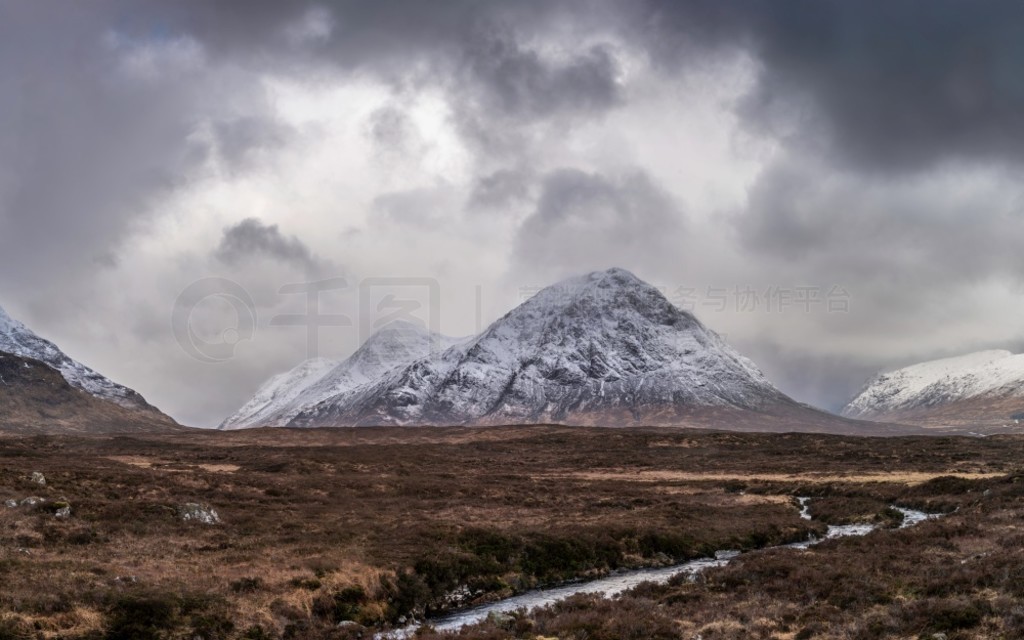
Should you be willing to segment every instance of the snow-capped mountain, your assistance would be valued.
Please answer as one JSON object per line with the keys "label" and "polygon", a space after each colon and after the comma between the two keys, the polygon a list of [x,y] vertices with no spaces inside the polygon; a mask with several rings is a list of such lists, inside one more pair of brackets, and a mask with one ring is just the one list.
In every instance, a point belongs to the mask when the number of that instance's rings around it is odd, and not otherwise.
{"label": "snow-capped mountain", "polygon": [[612,425],[674,423],[683,415],[702,409],[762,410],[778,405],[797,406],[773,386],[752,362],[741,356],[691,314],[674,306],[656,289],[620,268],[570,279],[542,290],[476,337],[392,371],[377,380],[331,396],[302,410],[289,422],[289,426],[555,423]]}
{"label": "snow-capped mountain", "polygon": [[285,426],[299,413],[328,399],[341,396],[363,385],[376,381],[391,370],[407,365],[430,354],[452,346],[458,340],[430,332],[411,322],[393,321],[373,334],[352,356],[341,362],[320,358],[305,361],[290,371],[273,377],[259,389],[253,398],[237,412],[222,423],[221,429],[227,430],[261,426]]}
{"label": "snow-capped mountain", "polygon": [[149,411],[158,411],[148,404],[142,396],[133,390],[110,380],[97,372],[67,356],[53,343],[38,336],[23,324],[12,318],[0,307],[0,351],[27,358],[38,360],[59,371],[71,386],[82,390],[97,398],[113,402],[125,408]]}
{"label": "snow-capped mountain", "polygon": [[1024,355],[1002,350],[991,350],[921,363],[875,376],[843,411],[843,415],[855,418],[891,418],[923,423],[964,422],[973,419],[983,421],[1010,421],[1014,414],[1024,412]]}

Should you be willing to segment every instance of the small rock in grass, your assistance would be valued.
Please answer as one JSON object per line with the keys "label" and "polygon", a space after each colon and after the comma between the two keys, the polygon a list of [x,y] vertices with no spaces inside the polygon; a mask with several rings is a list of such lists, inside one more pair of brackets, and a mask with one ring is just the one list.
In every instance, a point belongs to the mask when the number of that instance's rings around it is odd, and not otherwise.
{"label": "small rock in grass", "polygon": [[70,504],[65,501],[55,503],[56,510],[54,514],[56,518],[62,519],[70,517],[72,512]]}
{"label": "small rock in grass", "polygon": [[179,512],[182,520],[198,522],[202,524],[211,525],[219,524],[221,521],[216,510],[208,506],[197,503],[187,503],[180,507]]}

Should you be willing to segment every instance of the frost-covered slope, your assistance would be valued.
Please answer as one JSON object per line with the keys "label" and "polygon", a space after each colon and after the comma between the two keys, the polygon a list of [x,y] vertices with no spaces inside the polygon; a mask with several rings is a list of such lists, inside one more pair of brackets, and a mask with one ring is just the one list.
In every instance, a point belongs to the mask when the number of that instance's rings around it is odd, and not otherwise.
{"label": "frost-covered slope", "polygon": [[276,376],[266,383],[246,405],[222,424],[221,429],[227,430],[263,426],[286,426],[297,414],[327,399],[340,396],[366,384],[374,382],[393,369],[407,365],[427,355],[450,347],[457,340],[429,332],[416,324],[395,320],[376,332],[350,357],[342,362],[323,359],[308,360],[290,371]]}
{"label": "frost-covered slope", "polygon": [[1024,356],[1003,350],[991,350],[921,363],[880,375],[871,380],[860,394],[842,411],[848,417],[875,417],[895,413],[937,408],[959,402],[1018,397],[1024,398]]}
{"label": "frost-covered slope", "polygon": [[306,360],[292,370],[277,375],[268,380],[245,405],[221,424],[220,429],[229,430],[266,425],[279,427],[280,417],[285,411],[304,390],[322,378],[339,364],[337,361],[321,358]]}
{"label": "frost-covered slope", "polygon": [[612,269],[564,281],[545,289],[493,324],[481,335],[391,372],[379,380],[330,397],[296,415],[291,426],[322,426],[368,424],[488,424],[554,422],[570,424],[644,424],[670,423],[687,413],[703,409],[759,410],[781,404],[795,407],[795,403],[773,387],[749,360],[742,357],[692,315],[675,307],[657,290],[623,269]]}
{"label": "frost-covered slope", "polygon": [[97,398],[115,403],[127,409],[138,410],[162,416],[157,409],[148,404],[142,396],[135,391],[112,381],[86,366],[68,357],[53,343],[38,336],[21,323],[12,318],[0,307],[0,351],[24,358],[28,358],[40,361],[58,371],[71,386],[84,391]]}

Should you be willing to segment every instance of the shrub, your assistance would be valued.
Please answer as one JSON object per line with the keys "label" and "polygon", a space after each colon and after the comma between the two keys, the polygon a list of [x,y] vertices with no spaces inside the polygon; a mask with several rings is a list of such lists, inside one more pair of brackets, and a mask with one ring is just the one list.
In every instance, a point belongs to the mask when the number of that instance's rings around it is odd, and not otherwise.
{"label": "shrub", "polygon": [[360,612],[361,606],[367,602],[366,592],[360,586],[350,586],[332,594],[326,594],[314,601],[313,613],[318,616],[329,620],[335,623],[357,620]]}
{"label": "shrub", "polygon": [[31,636],[28,630],[21,624],[17,621],[12,619],[0,619],[0,640],[29,640]]}
{"label": "shrub", "polygon": [[231,583],[231,588],[233,592],[241,594],[244,593],[252,593],[261,590],[263,587],[263,582],[261,578],[257,577],[245,577]]}
{"label": "shrub", "polygon": [[161,640],[168,637],[171,629],[175,626],[178,603],[172,596],[126,596],[115,601],[110,609],[106,640]]}

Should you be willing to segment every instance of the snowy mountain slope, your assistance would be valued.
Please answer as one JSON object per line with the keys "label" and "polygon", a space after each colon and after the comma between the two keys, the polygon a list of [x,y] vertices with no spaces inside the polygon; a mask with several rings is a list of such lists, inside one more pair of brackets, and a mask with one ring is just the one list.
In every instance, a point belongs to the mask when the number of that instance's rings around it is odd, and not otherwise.
{"label": "snowy mountain slope", "polygon": [[112,381],[86,366],[72,359],[65,354],[53,343],[38,336],[23,324],[12,318],[0,307],[0,352],[40,361],[58,371],[70,385],[102,400],[112,402],[124,408],[153,414],[173,422],[148,403],[142,396],[135,391]]}
{"label": "snowy mountain slope", "polygon": [[[856,418],[886,416],[914,413],[923,416],[930,411],[969,401],[976,412],[983,411],[986,401],[1021,399],[1020,409],[1024,410],[1024,355],[1002,350],[992,350],[926,362],[876,376],[843,410],[843,415]],[[999,415],[1003,419],[1010,417]]]}
{"label": "snowy mountain slope", "polygon": [[758,411],[779,405],[797,405],[772,386],[758,369],[692,315],[673,306],[658,290],[619,268],[571,279],[547,288],[491,325],[484,334],[391,372],[378,380],[326,399],[296,415],[289,425],[306,427],[369,424],[492,424],[553,422],[571,424],[667,424],[696,409],[723,408]]}
{"label": "snowy mountain slope", "polygon": [[433,352],[447,348],[456,343],[455,339],[432,333],[415,324],[403,321],[394,321],[377,331],[349,358],[341,362],[324,359],[308,360],[290,371],[276,376],[266,383],[246,405],[222,423],[221,429],[227,430],[261,426],[284,426],[302,411],[332,397],[337,397],[361,386],[375,381],[391,370],[408,364]]}
{"label": "snowy mountain slope", "polygon": [[279,426],[280,417],[299,394],[326,375],[338,365],[337,361],[321,358],[316,358],[305,361],[289,371],[274,376],[258,389],[255,395],[240,409],[221,424],[219,428],[223,430],[230,430],[263,425]]}

